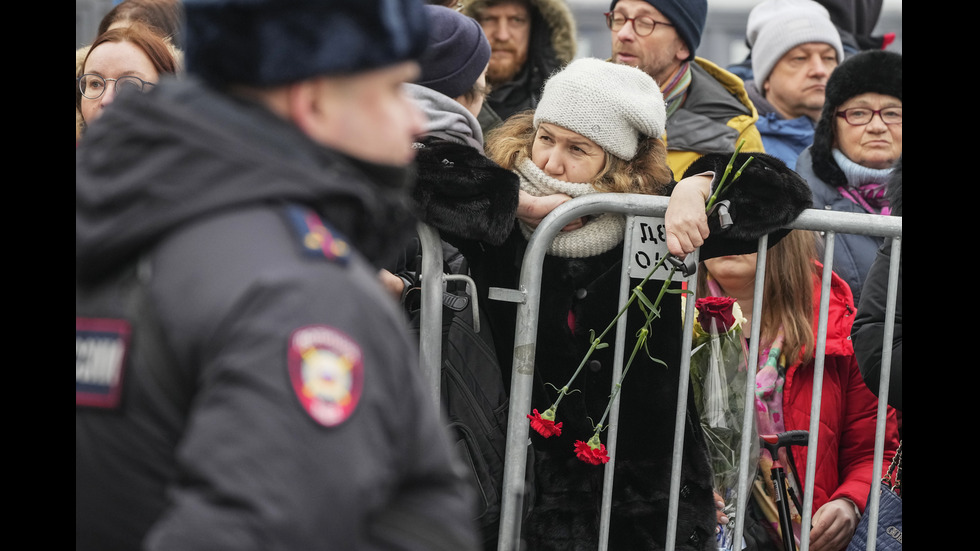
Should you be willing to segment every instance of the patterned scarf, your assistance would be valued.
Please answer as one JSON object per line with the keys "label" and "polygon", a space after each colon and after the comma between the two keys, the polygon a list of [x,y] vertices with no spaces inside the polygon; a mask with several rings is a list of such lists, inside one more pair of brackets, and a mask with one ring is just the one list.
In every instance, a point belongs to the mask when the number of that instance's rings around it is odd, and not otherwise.
{"label": "patterned scarf", "polygon": [[850,160],[838,149],[833,149],[832,153],[835,160],[847,179],[849,185],[838,187],[839,193],[861,207],[869,213],[887,215],[891,212],[886,196],[887,185],[892,169],[874,169],[860,165]]}
{"label": "patterned scarf", "polygon": [[690,62],[684,62],[675,77],[661,90],[667,107],[666,114],[668,118],[679,108],[683,105],[686,94],[692,79],[691,75]]}
{"label": "patterned scarf", "polygon": [[[785,360],[782,354],[783,332],[781,328],[769,348],[759,351],[760,364],[756,377],[756,415],[759,434],[776,434],[785,431],[782,403],[786,369]],[[774,462],[768,450],[760,449],[759,458],[760,470],[753,488],[753,495],[768,521],[778,534],[780,530],[775,487],[772,480],[771,471]],[[779,462],[784,466],[789,486],[799,498],[802,494],[793,474],[786,448],[779,448]],[[802,526],[802,516],[790,498],[790,507],[791,519],[796,545],[799,546]]]}
{"label": "patterned scarf", "polygon": [[[624,239],[625,223],[625,215],[603,213],[590,218],[583,227],[572,231],[560,232],[556,235],[547,253],[554,256],[570,258],[585,258],[599,255],[612,249]],[[539,197],[559,193],[567,194],[573,198],[599,192],[590,183],[571,183],[558,180],[547,175],[529,159],[524,159],[515,170],[520,178],[521,189],[533,196]],[[525,238],[529,240],[535,229],[520,221],[519,225]]]}

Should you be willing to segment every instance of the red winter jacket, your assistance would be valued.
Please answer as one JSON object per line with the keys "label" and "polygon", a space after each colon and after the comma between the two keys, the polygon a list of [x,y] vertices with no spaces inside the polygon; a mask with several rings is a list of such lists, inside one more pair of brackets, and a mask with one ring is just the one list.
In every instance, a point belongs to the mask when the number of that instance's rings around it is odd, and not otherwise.
{"label": "red winter jacket", "polygon": [[[878,400],[863,381],[854,353],[850,335],[855,312],[851,290],[844,280],[833,274],[832,280],[822,390],[820,421],[814,481],[813,513],[830,500],[843,497],[852,500],[863,513],[872,482],[881,478],[872,474]],[[815,359],[811,357],[804,363],[798,363],[788,368],[784,388],[783,405],[786,430],[809,430],[813,391]],[[886,471],[898,445],[897,421],[894,409],[888,407],[882,474]],[[801,488],[805,481],[807,451],[805,447],[792,448],[794,461]],[[821,280],[819,275],[814,275],[814,332],[817,336]]]}

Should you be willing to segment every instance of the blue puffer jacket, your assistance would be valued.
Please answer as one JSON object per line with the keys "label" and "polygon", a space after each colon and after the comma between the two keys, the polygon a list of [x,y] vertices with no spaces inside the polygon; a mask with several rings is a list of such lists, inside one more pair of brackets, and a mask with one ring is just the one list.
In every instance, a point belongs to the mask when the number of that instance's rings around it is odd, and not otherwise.
{"label": "blue puffer jacket", "polygon": [[795,167],[799,154],[814,142],[815,125],[812,119],[806,116],[789,119],[784,118],[769,101],[765,99],[753,80],[749,80],[745,84],[746,91],[759,112],[759,118],[756,122],[756,126],[760,133],[766,153],[780,159],[790,168]]}
{"label": "blue puffer jacket", "polygon": [[780,159],[790,167],[794,167],[799,154],[813,142],[814,128],[812,121],[806,116],[792,119],[784,119],[776,112],[761,115],[756,125],[762,137],[763,144],[767,153]]}

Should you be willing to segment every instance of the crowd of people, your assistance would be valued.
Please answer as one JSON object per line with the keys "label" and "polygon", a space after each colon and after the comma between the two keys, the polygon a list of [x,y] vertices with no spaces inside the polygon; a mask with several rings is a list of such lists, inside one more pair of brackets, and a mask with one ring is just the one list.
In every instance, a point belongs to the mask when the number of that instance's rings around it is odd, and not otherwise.
{"label": "crowd of people", "polygon": [[[76,549],[365,549],[419,551],[497,549],[494,526],[476,521],[489,493],[472,481],[446,426],[445,404],[434,403],[419,365],[418,342],[409,331],[407,299],[419,286],[417,223],[439,230],[446,267],[471,277],[482,313],[484,342],[505,389],[515,373],[516,305],[491,298],[491,288],[517,289],[528,242],[547,215],[570,199],[600,192],[670,196],[661,234],[670,255],[680,261],[697,252],[698,296],[737,300],[745,322],[760,321],[754,426],[759,434],[809,429],[814,384],[823,382],[809,535],[795,507],[791,536],[814,551],[840,551],[848,545],[881,474],[873,471],[891,238],[835,234],[823,372],[814,373],[825,234],[785,228],[807,208],[901,217],[902,55],[886,49],[890,38],[871,36],[882,1],[763,0],[748,14],[746,61],[728,66],[697,56],[710,0],[613,0],[604,14],[613,54],[607,59],[576,56],[576,20],[564,0],[121,0],[106,14],[90,44],[76,50]],[[650,335],[638,355],[595,338],[618,314],[626,219],[611,212],[572,219],[555,237],[544,259],[531,402],[529,460],[520,545],[529,551],[599,548],[607,450],[600,440],[613,387],[620,405],[608,540],[610,549],[663,550],[667,539],[676,408],[686,409],[675,549],[694,551],[720,549],[716,536],[734,521],[713,485],[711,455],[693,390],[679,398],[685,295],[681,281],[667,281],[656,304],[624,312],[628,335]],[[777,457],[761,452],[745,517],[745,549],[777,551],[785,541],[768,472],[775,461],[787,465],[789,486],[802,496],[807,456],[784,448]],[[901,279],[899,275],[882,470],[901,443]],[[764,284],[756,286],[757,248],[761,236],[768,236]],[[624,355],[631,360],[628,378],[615,385],[612,366]],[[723,198],[731,221],[705,206]],[[722,187],[734,159],[738,184]]]}

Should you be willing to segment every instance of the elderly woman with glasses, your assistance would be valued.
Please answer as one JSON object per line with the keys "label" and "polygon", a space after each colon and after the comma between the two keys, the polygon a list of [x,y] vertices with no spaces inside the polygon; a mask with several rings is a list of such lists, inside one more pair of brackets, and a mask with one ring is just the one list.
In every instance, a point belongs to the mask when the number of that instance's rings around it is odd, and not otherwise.
{"label": "elderly woman with glasses", "polygon": [[176,74],[179,66],[179,54],[170,42],[149,27],[139,23],[111,29],[98,36],[89,49],[76,80],[76,108],[85,126],[96,120],[107,106],[113,102],[118,94],[128,91],[147,92],[164,74]]}
{"label": "elderly woman with glasses", "polygon": [[[847,59],[834,70],[827,83],[824,107],[815,131],[814,143],[800,154],[795,169],[807,181],[813,193],[814,208],[856,213],[889,214],[890,208],[885,193],[893,166],[902,153],[902,54],[879,50],[859,53]],[[833,268],[851,287],[856,305],[859,300],[862,287],[883,238],[852,234],[840,234],[835,238]]]}

